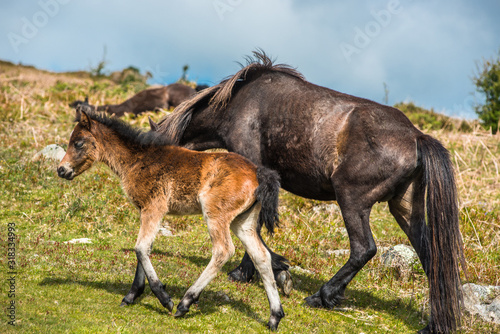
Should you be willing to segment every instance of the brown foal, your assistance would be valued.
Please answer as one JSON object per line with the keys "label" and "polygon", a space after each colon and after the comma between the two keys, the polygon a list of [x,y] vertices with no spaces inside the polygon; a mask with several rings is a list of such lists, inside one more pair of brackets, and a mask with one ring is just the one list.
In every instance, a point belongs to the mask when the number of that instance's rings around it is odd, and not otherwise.
{"label": "brown foal", "polygon": [[193,214],[203,214],[213,244],[211,261],[201,275],[187,291],[177,307],[176,317],[182,316],[188,312],[191,304],[197,301],[202,291],[234,253],[235,249],[230,234],[230,229],[239,238],[261,275],[270,306],[269,328],[275,330],[284,315],[271,266],[271,256],[258,234],[263,223],[271,234],[278,221],[277,208],[278,204],[279,178],[276,173],[265,168],[257,167],[247,159],[233,153],[200,153],[171,145],[155,132],[146,133],[131,127],[122,121],[83,108],[77,110],[77,124],[71,135],[67,152],[57,169],[59,177],[71,180],[91,167],[94,162],[104,162],[117,174],[130,201],[139,209],[141,224],[135,249],[138,261],[135,277],[129,293],[123,298],[122,305],[131,304],[144,290],[146,276],[152,290],[163,306],[172,311],[174,305],[152,266],[149,255],[162,218],[166,214],[178,215]]}

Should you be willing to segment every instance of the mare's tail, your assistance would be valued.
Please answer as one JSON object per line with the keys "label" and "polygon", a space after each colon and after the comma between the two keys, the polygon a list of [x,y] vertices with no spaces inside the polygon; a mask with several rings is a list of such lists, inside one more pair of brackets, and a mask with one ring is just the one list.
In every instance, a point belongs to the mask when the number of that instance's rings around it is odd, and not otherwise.
{"label": "mare's tail", "polygon": [[439,141],[429,136],[425,135],[417,139],[417,144],[423,167],[423,186],[427,193],[426,199],[427,221],[429,232],[430,257],[429,280],[429,285],[431,316],[429,328],[432,332],[446,333],[455,330],[460,323],[461,313],[460,307],[463,303],[460,276],[460,262],[465,273],[466,270],[461,235],[459,229],[459,214],[457,193],[452,164],[450,160],[449,152],[443,147]]}
{"label": "mare's tail", "polygon": [[264,224],[271,235],[274,233],[274,228],[279,225],[279,220],[278,207],[280,184],[280,178],[277,172],[263,167],[258,167],[257,172],[258,186],[255,193],[258,201],[259,201],[262,207],[258,218],[258,229],[260,229]]}

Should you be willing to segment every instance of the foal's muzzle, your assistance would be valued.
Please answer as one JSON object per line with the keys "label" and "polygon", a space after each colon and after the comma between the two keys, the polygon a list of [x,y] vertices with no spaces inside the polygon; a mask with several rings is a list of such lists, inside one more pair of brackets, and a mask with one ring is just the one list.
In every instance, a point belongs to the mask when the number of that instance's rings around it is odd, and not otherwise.
{"label": "foal's muzzle", "polygon": [[64,166],[59,166],[57,169],[58,176],[62,178],[64,178],[68,180],[72,180],[74,178],[75,174],[75,172],[71,168]]}

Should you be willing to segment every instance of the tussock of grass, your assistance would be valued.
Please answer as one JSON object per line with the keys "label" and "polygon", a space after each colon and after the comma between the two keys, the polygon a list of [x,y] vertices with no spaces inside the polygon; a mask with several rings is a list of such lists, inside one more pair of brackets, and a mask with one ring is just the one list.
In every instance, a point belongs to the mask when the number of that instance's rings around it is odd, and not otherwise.
{"label": "tussock of grass", "polygon": [[[0,194],[1,244],[6,246],[8,221],[16,224],[17,242],[17,276],[16,280],[17,332],[60,332],[181,333],[230,331],[236,333],[267,332],[264,326],[268,317],[268,303],[261,283],[237,284],[228,281],[225,274],[237,265],[244,251],[236,239],[237,254],[203,293],[198,305],[183,319],[175,319],[164,310],[148,288],[136,304],[126,308],[117,306],[130,287],[134,275],[136,260],[133,249],[139,227],[137,211],[127,202],[116,177],[105,166],[99,166],[70,182],[58,178],[55,172],[56,163],[51,161],[30,161],[33,154],[50,143],[66,144],[73,126],[73,111],[67,106],[70,101],[89,95],[91,101],[99,104],[120,102],[136,92],[104,80],[95,82],[84,76],[51,73],[0,63]],[[303,299],[313,293],[345,263],[348,254],[334,256],[328,251],[350,248],[339,210],[331,203],[308,200],[283,192],[280,207],[282,226],[268,242],[273,249],[289,258],[292,263],[295,289],[290,297],[281,297],[286,315],[280,325],[280,333],[314,332],[359,333],[414,332],[423,327],[427,314],[427,282],[419,265],[414,266],[406,277],[401,277],[382,267],[378,255],[357,275],[348,288],[345,303],[333,310],[310,309],[304,306]],[[456,131],[432,130],[428,132],[450,149],[455,168],[460,198],[461,224],[471,282],[499,285],[500,243],[500,138],[474,128],[469,134]],[[157,237],[152,255],[152,262],[176,304],[210,260],[211,244],[204,222],[197,216],[168,219],[174,237]],[[375,205],[371,215],[372,228],[378,247],[386,247],[409,242],[390,214],[385,203]],[[462,333],[499,332],[500,328],[466,315]],[[135,118],[127,114],[125,119],[138,126],[148,128],[147,115],[158,121],[164,114],[148,113]],[[68,239],[91,238],[93,244],[64,244]],[[8,325],[5,311],[0,326],[0,332],[13,331]],[[0,305],[5,310],[10,300],[2,289]],[[0,261],[6,273],[6,248]]]}

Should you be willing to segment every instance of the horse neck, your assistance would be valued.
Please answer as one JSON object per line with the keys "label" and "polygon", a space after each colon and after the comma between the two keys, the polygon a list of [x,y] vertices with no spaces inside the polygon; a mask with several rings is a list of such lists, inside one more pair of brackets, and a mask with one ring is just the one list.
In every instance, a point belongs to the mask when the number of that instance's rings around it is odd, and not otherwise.
{"label": "horse neck", "polygon": [[123,180],[126,176],[132,162],[136,160],[137,151],[129,145],[127,145],[121,137],[117,133],[103,125],[99,124],[96,131],[99,135],[95,137],[99,145],[99,150],[98,161],[106,164]]}
{"label": "horse neck", "polygon": [[218,130],[222,122],[223,117],[215,117],[209,113],[213,113],[208,106],[193,113],[192,118],[183,133],[179,144],[188,148],[195,150],[202,150],[216,148],[226,148],[226,144],[218,134]]}

